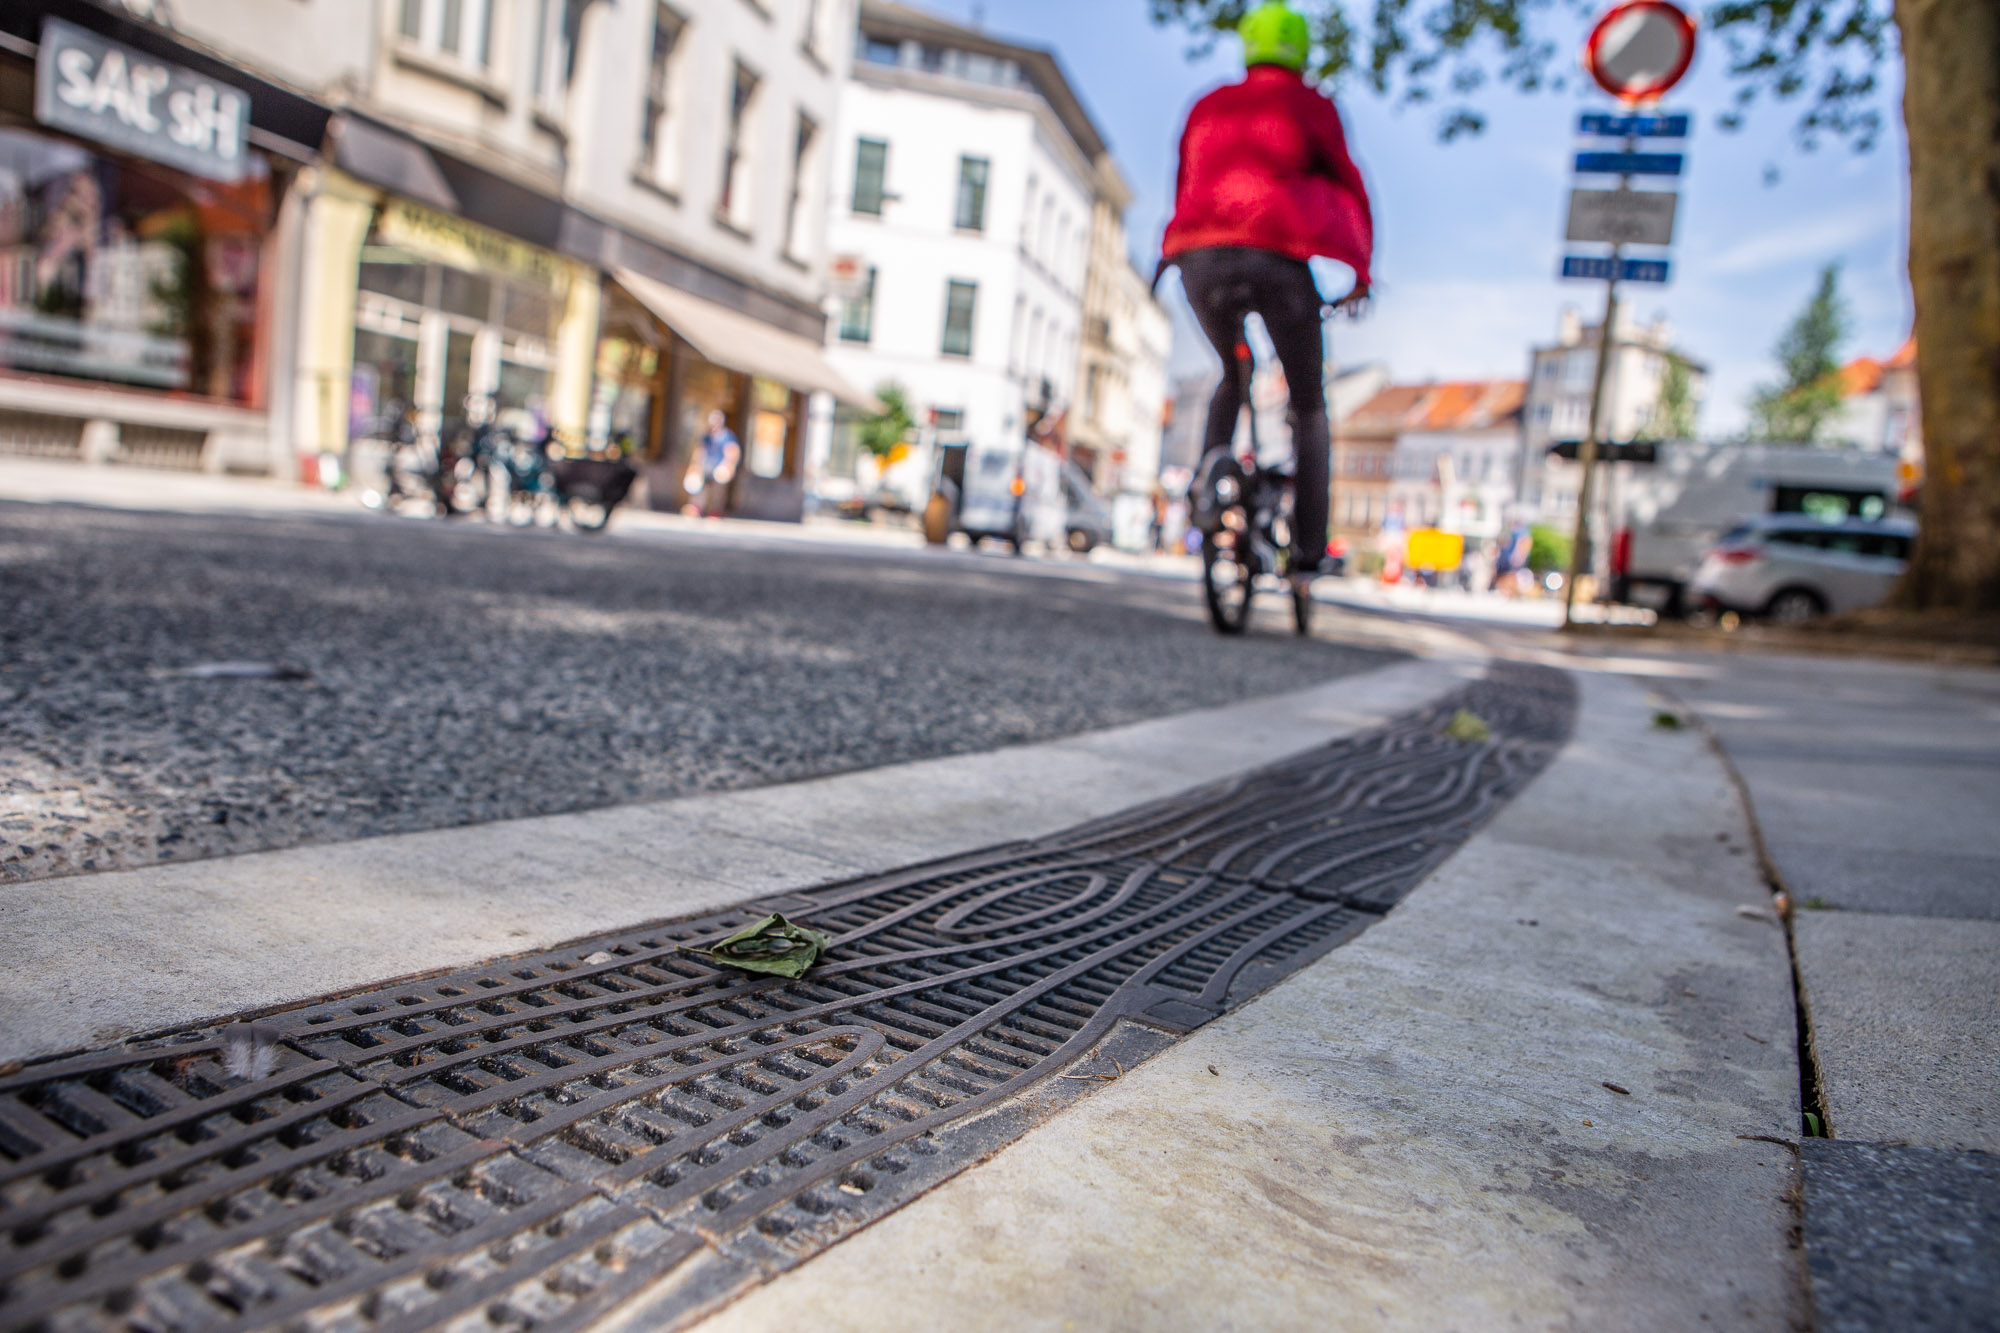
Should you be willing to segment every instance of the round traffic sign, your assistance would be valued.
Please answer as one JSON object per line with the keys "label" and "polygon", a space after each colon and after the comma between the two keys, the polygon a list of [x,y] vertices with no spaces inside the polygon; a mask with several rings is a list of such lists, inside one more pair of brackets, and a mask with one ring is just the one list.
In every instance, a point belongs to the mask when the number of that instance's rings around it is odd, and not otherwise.
{"label": "round traffic sign", "polygon": [[1667,0],[1625,0],[1605,13],[1588,35],[1583,62],[1597,83],[1609,93],[1631,103],[1655,98],[1683,78],[1692,60],[1695,44],[1695,22],[1686,12]]}

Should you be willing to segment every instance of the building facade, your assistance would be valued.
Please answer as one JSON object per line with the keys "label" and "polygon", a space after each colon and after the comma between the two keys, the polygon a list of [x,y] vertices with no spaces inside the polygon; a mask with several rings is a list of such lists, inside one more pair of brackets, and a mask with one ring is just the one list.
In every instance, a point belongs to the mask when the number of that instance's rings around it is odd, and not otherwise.
{"label": "building facade", "polygon": [[1526,385],[1520,380],[1443,382],[1428,386],[1407,414],[1390,455],[1387,513],[1408,528],[1428,526],[1486,541],[1502,536],[1515,520],[1521,411]]}
{"label": "building facade", "polygon": [[1091,216],[1076,407],[1068,420],[1068,441],[1073,459],[1100,492],[1148,494],[1158,478],[1166,391],[1166,363],[1171,350],[1172,327],[1169,316],[1153,295],[1151,281],[1133,267],[1124,220],[1131,193],[1108,153],[1100,153],[1097,163],[1097,186]]}
{"label": "building facade", "polygon": [[[1573,523],[1582,473],[1576,463],[1549,456],[1552,446],[1581,440],[1586,433],[1602,335],[1601,324],[1584,324],[1574,308],[1563,311],[1556,342],[1531,350],[1527,391],[1521,414],[1519,478],[1522,517],[1552,523]],[[1621,442],[1673,433],[1662,403],[1662,389],[1669,381],[1669,368],[1677,362],[1685,374],[1688,421],[1695,419],[1706,391],[1707,368],[1671,348],[1671,327],[1662,319],[1643,325],[1621,306],[1605,386],[1599,440]]]}
{"label": "building facade", "polygon": [[[845,377],[868,391],[891,384],[901,387],[923,428],[919,449],[899,474],[911,501],[920,504],[929,486],[929,448],[934,443],[1015,447],[1032,418],[1069,408],[1075,400],[1093,212],[1104,143],[1051,55],[885,0],[862,0],[852,73],[843,93],[834,163],[830,247],[856,277],[837,304],[828,336],[829,358]],[[830,431],[820,460],[831,489],[868,469],[854,447],[852,423],[843,416]]]}
{"label": "building facade", "polygon": [[1921,417],[1916,374],[1916,345],[1911,338],[1887,360],[1860,356],[1839,369],[1841,410],[1825,431],[1827,438],[1847,447],[1895,454],[1903,458],[1921,458]]}
{"label": "building facade", "polygon": [[[722,410],[746,445],[732,507],[751,516],[797,517],[803,496],[803,443],[815,394],[868,402],[823,357],[826,155],[852,32],[852,0],[677,0],[666,2],[447,0],[182,0],[110,10],[72,0],[25,0],[3,19],[11,59],[36,58],[49,19],[69,18],[127,49],[170,61],[241,92],[254,164],[235,180],[183,190],[187,200],[128,217],[113,205],[89,215],[79,289],[180,291],[146,267],[183,274],[187,310],[167,318],[135,296],[81,304],[79,322],[128,336],[134,322],[180,349],[145,348],[156,369],[108,378],[101,359],[0,356],[0,412],[86,392],[65,408],[125,439],[163,412],[233,424],[235,445],[203,448],[203,464],[311,477],[352,458],[352,445],[403,429],[436,439],[500,411],[530,418],[580,447],[622,449],[640,466],[652,504],[678,505],[685,460],[707,412]],[[30,163],[19,216],[61,214],[82,176],[115,184],[118,164],[81,170]],[[9,147],[53,131],[12,99],[4,108]]]}

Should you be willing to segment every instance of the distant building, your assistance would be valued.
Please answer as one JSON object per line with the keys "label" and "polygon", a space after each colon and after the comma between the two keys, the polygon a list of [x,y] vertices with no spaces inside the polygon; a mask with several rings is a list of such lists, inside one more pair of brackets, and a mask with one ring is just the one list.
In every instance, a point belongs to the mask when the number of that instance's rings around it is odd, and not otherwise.
{"label": "distant building", "polygon": [[1921,420],[1916,373],[1916,345],[1913,337],[1886,361],[1863,356],[1848,363],[1839,370],[1842,405],[1840,413],[1825,430],[1827,440],[1854,447],[1920,459],[1922,446]]}
{"label": "distant building", "polygon": [[1158,476],[1167,364],[1173,330],[1167,312],[1153,296],[1150,281],[1133,266],[1123,217],[1131,193],[1108,153],[1102,153],[1097,163],[1097,188],[1091,216],[1089,260],[1084,298],[1077,402],[1066,423],[1071,457],[1101,492],[1149,492]]}
{"label": "distant building", "polygon": [[[1580,441],[1587,432],[1602,326],[1583,323],[1574,309],[1564,310],[1556,343],[1532,349],[1526,394],[1521,417],[1518,498],[1522,518],[1561,523],[1573,521],[1581,475],[1577,464],[1548,456],[1552,444]],[[1676,359],[1686,368],[1691,416],[1697,415],[1706,391],[1707,368],[1671,348],[1671,327],[1662,319],[1642,326],[1626,308],[1621,308],[1611,365],[1608,369],[1599,435],[1606,442],[1658,436],[1662,431],[1661,390]]]}
{"label": "distant building", "polygon": [[1428,392],[1430,385],[1384,385],[1336,421],[1334,431],[1333,497],[1331,515],[1332,536],[1352,542],[1369,542],[1379,531],[1389,516],[1392,460],[1398,440]]}
{"label": "distant building", "polygon": [[1479,538],[1497,537],[1506,529],[1515,509],[1521,409],[1527,385],[1517,379],[1384,385],[1340,420],[1337,430],[1333,517],[1336,535],[1355,541],[1368,541],[1386,525],[1433,526]]}
{"label": "distant building", "polygon": [[1219,376],[1214,370],[1178,377],[1172,382],[1161,446],[1160,466],[1162,471],[1175,468],[1191,470],[1196,466],[1203,450],[1208,407]]}
{"label": "distant building", "polygon": [[1430,526],[1475,538],[1492,539],[1503,535],[1513,519],[1517,492],[1518,442],[1526,383],[1516,380],[1434,383],[1408,416],[1390,460],[1389,512],[1400,515],[1407,527]]}
{"label": "distant building", "polygon": [[[927,443],[1014,445],[1023,439],[1029,413],[1074,406],[1091,244],[1105,144],[1050,51],[1004,41],[891,0],[862,0],[854,64],[844,83],[834,165],[830,248],[858,269],[857,286],[839,299],[828,341],[830,359],[846,376],[869,391],[891,381],[901,386],[927,433],[900,479],[912,502],[929,486]],[[841,413],[815,459],[832,486],[857,475],[852,416]]]}

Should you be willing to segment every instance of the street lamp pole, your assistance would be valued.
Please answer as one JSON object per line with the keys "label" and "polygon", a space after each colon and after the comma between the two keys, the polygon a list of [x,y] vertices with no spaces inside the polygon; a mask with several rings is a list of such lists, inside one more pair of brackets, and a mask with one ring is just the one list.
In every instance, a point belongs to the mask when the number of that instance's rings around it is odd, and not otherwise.
{"label": "street lamp pole", "polygon": [[1615,330],[1618,311],[1618,276],[1623,246],[1614,243],[1607,289],[1605,311],[1600,331],[1598,354],[1587,428],[1578,453],[1581,475],[1572,547],[1564,588],[1564,628],[1574,625],[1573,610],[1577,583],[1589,534],[1589,516],[1592,505],[1603,401],[1615,340]]}

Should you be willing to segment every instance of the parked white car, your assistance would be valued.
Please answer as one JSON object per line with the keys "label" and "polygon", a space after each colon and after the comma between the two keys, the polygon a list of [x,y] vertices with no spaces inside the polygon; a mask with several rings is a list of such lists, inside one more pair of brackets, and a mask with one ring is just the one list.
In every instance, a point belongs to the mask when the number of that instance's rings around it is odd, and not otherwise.
{"label": "parked white car", "polygon": [[1761,615],[1782,623],[1796,623],[1822,614],[1868,608],[1885,600],[1905,570],[1917,527],[1909,520],[1818,522],[1797,514],[1773,514],[1748,520],[1731,529],[1703,560],[1690,585],[1697,604],[1712,610]]}
{"label": "parked white car", "polygon": [[1673,616],[1700,604],[1688,595],[1702,557],[1739,521],[1754,514],[1788,518],[1792,521],[1888,518],[1897,489],[1897,458],[1890,454],[1798,444],[1662,442],[1654,446],[1654,462],[1614,464],[1606,486],[1619,517],[1612,549],[1613,599],[1653,607]]}

